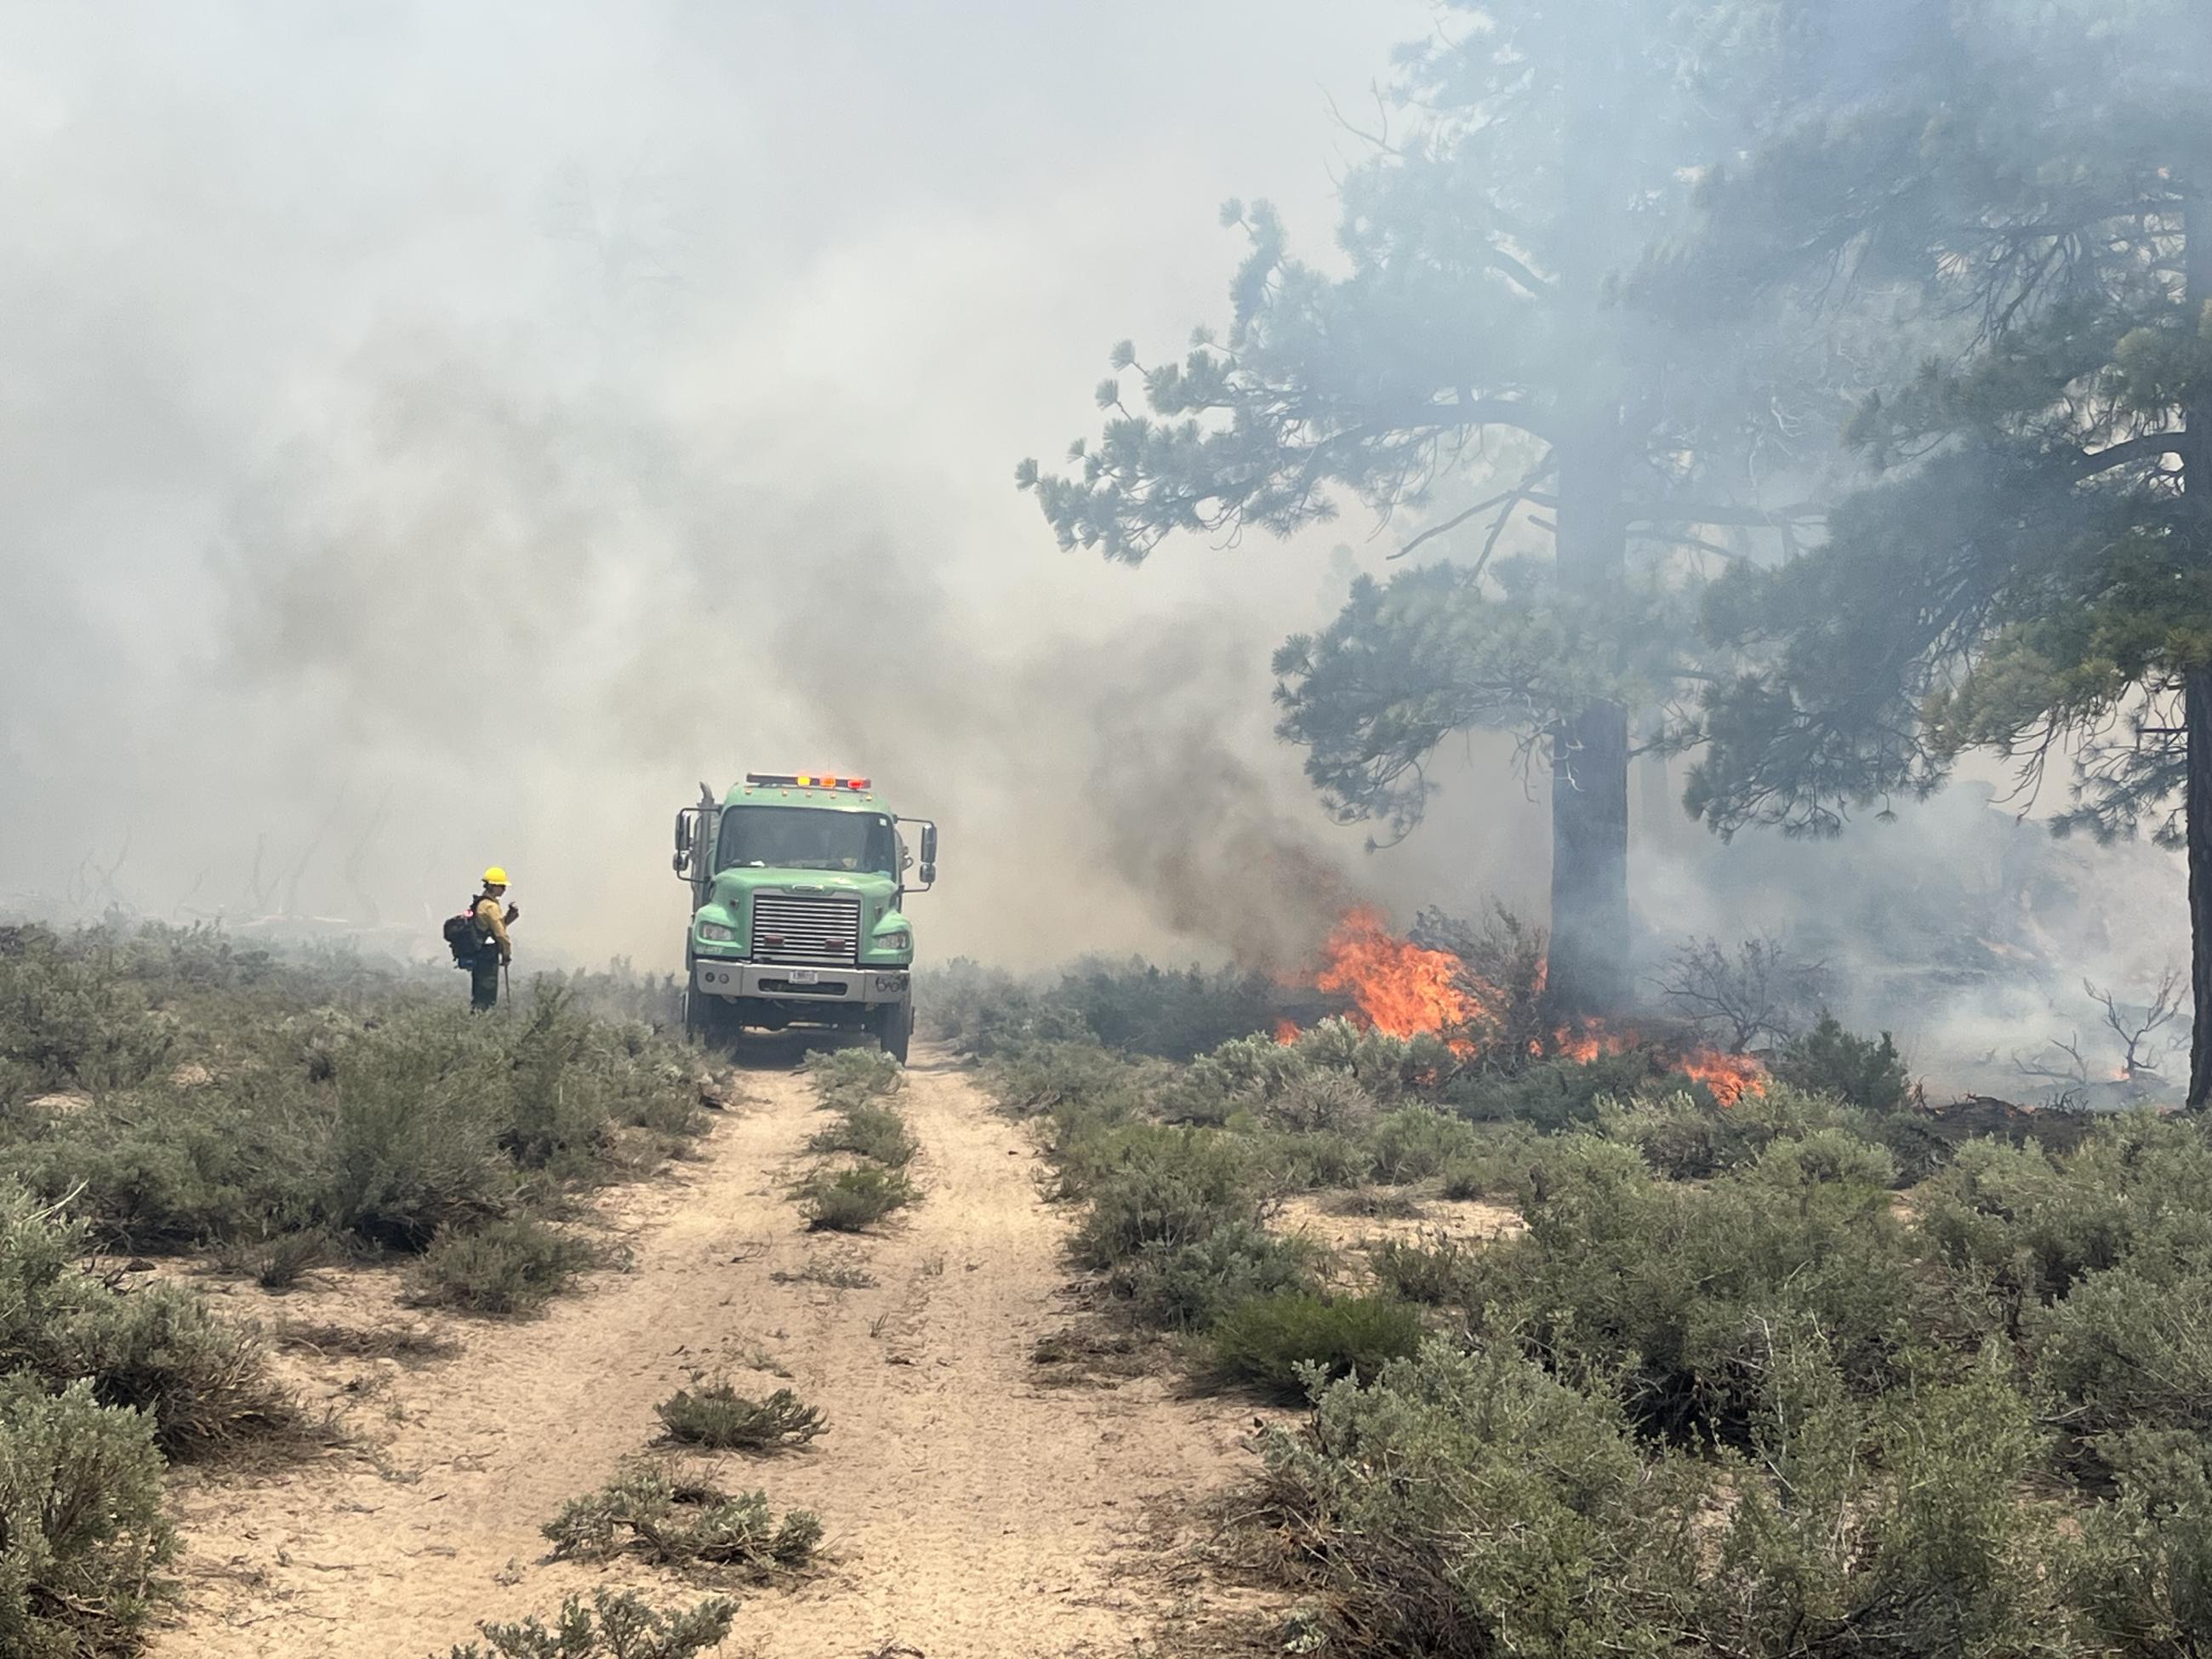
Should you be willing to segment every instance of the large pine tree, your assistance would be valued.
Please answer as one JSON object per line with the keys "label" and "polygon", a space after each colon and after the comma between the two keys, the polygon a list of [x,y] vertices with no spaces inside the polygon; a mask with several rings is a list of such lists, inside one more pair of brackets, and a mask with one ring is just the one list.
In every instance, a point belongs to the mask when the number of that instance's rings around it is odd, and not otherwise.
{"label": "large pine tree", "polygon": [[[1290,642],[1280,657],[1285,735],[1309,747],[1310,774],[1341,815],[1413,824],[1429,791],[1422,763],[1443,738],[1474,725],[1516,730],[1551,772],[1553,990],[1567,1012],[1604,1011],[1625,998],[1630,958],[1627,808],[1632,712],[1672,695],[1684,665],[1681,591],[1698,559],[1736,556],[1735,532],[1796,522],[1760,505],[1754,479],[1778,471],[1792,416],[1752,371],[1731,320],[1705,315],[1691,328],[1638,302],[1624,283],[1683,222],[1701,173],[1740,148],[1771,104],[1770,76],[1791,38],[1784,5],[1644,0],[1468,0],[1449,8],[1449,30],[1402,53],[1391,105],[1402,131],[1382,132],[1341,185],[1340,273],[1292,258],[1283,226],[1265,205],[1227,214],[1250,238],[1225,332],[1200,331],[1186,358],[1146,368],[1125,344],[1097,398],[1109,416],[1098,441],[1073,447],[1070,475],[1021,468],[1063,544],[1139,562],[1172,534],[1289,533],[1333,516],[1347,497],[1383,514],[1407,512],[1451,562],[1360,586],[1332,628]],[[1492,565],[1492,553],[1516,521],[1551,556]],[[1126,406],[1122,376],[1140,378],[1143,409]]]}
{"label": "large pine tree", "polygon": [[2072,771],[2072,803],[2056,823],[2111,836],[2146,827],[2187,852],[2196,1020],[2189,1103],[2212,1101],[2212,10],[2197,0],[1987,0],[1972,6],[1922,3],[1906,18],[1923,42],[1912,75],[1819,106],[1712,196],[1716,233],[1741,270],[1742,248],[1763,241],[1759,275],[1793,282],[1818,269],[1850,301],[1904,283],[1948,342],[1909,383],[1865,404],[1850,434],[1878,477],[1838,508],[1824,545],[1771,573],[1740,573],[1711,596],[1714,629],[1755,654],[1759,665],[1710,696],[1689,805],[1724,833],[1753,822],[1832,834],[1854,806],[1936,788],[1959,755],[1978,749],[2013,758],[2032,787],[2054,763]]}

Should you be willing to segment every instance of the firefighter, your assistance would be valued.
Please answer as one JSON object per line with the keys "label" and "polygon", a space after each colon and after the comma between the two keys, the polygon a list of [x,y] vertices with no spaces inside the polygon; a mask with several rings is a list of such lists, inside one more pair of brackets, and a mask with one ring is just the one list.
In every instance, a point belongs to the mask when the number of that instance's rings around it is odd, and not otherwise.
{"label": "firefighter", "polygon": [[501,903],[507,889],[507,874],[502,866],[494,866],[483,871],[483,890],[474,903],[474,918],[479,942],[471,970],[472,981],[471,1008],[479,1012],[495,1008],[498,999],[501,969],[511,962],[512,950],[507,928],[520,917],[519,905]]}

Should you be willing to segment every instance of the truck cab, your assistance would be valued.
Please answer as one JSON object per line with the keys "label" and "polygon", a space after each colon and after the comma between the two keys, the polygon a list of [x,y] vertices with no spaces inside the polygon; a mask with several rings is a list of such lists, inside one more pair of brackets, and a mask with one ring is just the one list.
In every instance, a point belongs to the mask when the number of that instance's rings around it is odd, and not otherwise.
{"label": "truck cab", "polygon": [[719,799],[702,784],[701,800],[676,817],[674,869],[691,888],[692,912],[686,942],[686,1029],[704,1041],[734,1040],[747,1027],[777,1030],[804,1024],[866,1031],[903,1063],[912,1035],[914,932],[902,908],[908,897],[934,884],[937,830],[931,821],[902,817],[889,809],[866,777],[750,773]]}

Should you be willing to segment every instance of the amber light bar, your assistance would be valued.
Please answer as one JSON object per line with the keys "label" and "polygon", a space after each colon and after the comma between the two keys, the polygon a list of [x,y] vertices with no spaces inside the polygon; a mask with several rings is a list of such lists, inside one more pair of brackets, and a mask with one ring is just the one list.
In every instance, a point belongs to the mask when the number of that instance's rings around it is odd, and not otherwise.
{"label": "amber light bar", "polygon": [[818,775],[768,775],[748,773],[745,781],[750,785],[760,786],[844,789],[864,791],[870,787],[870,780],[866,778],[841,778]]}

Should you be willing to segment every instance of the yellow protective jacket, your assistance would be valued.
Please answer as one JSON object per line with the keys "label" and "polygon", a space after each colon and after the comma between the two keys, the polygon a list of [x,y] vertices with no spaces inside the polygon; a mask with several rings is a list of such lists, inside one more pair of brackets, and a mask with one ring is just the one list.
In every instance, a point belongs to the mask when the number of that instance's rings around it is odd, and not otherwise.
{"label": "yellow protective jacket", "polygon": [[512,951],[501,901],[488,894],[480,895],[475,907],[475,920],[480,933],[497,945],[501,963],[510,962]]}

